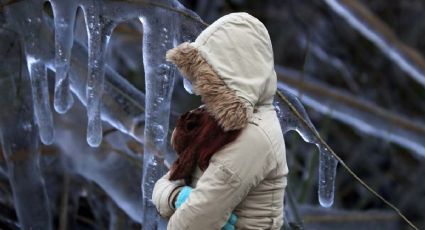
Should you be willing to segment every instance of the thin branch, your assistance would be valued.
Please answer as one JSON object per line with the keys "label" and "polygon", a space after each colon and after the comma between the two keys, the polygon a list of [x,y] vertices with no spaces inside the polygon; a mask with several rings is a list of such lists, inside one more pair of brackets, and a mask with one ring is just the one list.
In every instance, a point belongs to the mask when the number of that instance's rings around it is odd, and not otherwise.
{"label": "thin branch", "polygon": [[68,208],[69,188],[70,179],[69,176],[69,171],[68,173],[65,169],[64,175],[63,185],[62,189],[63,188],[61,199],[61,204],[59,222],[59,230],[65,230],[67,229],[68,215],[67,217]]}

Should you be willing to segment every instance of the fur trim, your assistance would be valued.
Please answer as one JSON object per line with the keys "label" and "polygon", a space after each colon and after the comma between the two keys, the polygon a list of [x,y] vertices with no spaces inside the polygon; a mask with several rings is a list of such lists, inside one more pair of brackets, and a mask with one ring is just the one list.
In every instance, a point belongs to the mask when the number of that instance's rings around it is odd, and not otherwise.
{"label": "fur trim", "polygon": [[166,55],[167,60],[175,64],[183,75],[192,83],[192,86],[195,93],[201,95],[202,99],[206,106],[207,110],[217,121],[222,128],[226,131],[240,129],[244,128],[247,124],[252,112],[241,97],[237,96],[234,90],[230,89],[225,83],[201,55],[197,49],[188,43],[186,42],[175,48],[168,51]]}

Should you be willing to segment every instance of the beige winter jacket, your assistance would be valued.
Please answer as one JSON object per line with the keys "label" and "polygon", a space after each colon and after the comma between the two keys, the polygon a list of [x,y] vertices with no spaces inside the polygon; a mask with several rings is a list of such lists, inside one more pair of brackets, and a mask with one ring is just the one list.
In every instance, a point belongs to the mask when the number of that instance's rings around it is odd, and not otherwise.
{"label": "beige winter jacket", "polygon": [[260,21],[246,13],[234,13],[222,17],[203,31],[193,43],[184,43],[167,52],[167,59],[173,62],[191,83],[196,94],[200,95],[208,111],[225,130],[243,129],[239,137],[233,142],[227,145],[213,156],[207,169],[203,172],[197,170],[192,186],[194,188],[187,201],[178,209],[174,209],[173,200],[183,185],[182,181],[168,181],[168,173],[156,183],[153,194],[153,201],[162,216],[171,217],[168,224],[169,230],[212,229],[222,229],[233,211],[237,216],[236,229],[280,229],[283,223],[283,201],[288,171],[283,136],[272,102],[276,89],[276,79],[271,42],[267,30]]}

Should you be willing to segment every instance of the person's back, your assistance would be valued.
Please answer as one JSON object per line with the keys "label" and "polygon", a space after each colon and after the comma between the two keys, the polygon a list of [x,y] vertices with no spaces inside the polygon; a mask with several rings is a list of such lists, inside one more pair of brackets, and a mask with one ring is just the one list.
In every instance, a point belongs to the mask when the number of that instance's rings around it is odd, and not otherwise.
{"label": "person's back", "polygon": [[267,174],[263,180],[254,188],[248,194],[244,200],[236,207],[234,212],[238,217],[238,221],[236,225],[236,229],[279,229],[283,224],[283,207],[284,191],[287,181],[286,177],[288,170],[286,163],[285,147],[281,130],[275,111],[272,107],[260,108],[258,112],[253,115],[257,119],[256,124],[250,125],[246,128],[250,129],[250,126],[257,131],[257,141],[264,141],[270,143],[271,152],[269,153],[271,158],[270,163],[261,166],[259,165],[249,167],[265,167]]}
{"label": "person's back", "polygon": [[284,142],[278,119],[272,104],[276,88],[276,75],[274,70],[273,53],[269,36],[263,24],[253,17],[245,13],[236,13],[222,17],[201,33],[194,43],[185,43],[168,52],[166,57],[174,63],[193,85],[194,91],[202,97],[206,110],[216,121],[224,131],[240,130],[239,136],[212,155],[208,166],[204,172],[197,171],[190,187],[194,188],[185,202],[174,213],[173,204],[176,196],[182,194],[179,190],[182,182],[168,180],[168,174],[159,181],[155,187],[153,200],[162,216],[171,216],[167,229],[219,229],[225,225],[232,213],[237,216],[237,221],[231,223],[238,229],[280,229],[283,223],[283,200],[286,183],[287,170]]}

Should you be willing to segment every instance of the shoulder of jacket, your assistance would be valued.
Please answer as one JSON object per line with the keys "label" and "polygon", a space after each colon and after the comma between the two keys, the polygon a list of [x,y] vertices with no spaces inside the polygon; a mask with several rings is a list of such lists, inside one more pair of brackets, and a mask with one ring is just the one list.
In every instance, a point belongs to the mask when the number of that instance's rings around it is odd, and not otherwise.
{"label": "shoulder of jacket", "polygon": [[221,165],[221,170],[227,169],[228,174],[236,176],[246,183],[254,185],[261,181],[271,168],[276,166],[273,164],[275,156],[273,148],[268,137],[262,128],[253,124],[249,124],[235,141],[227,145],[221,150],[211,157],[211,164]]}
{"label": "shoulder of jacket", "polygon": [[213,155],[212,160],[216,160],[221,162],[225,165],[229,165],[234,163],[241,164],[245,163],[249,164],[254,163],[263,159],[268,158],[273,152],[273,148],[270,139],[264,130],[264,129],[259,126],[252,124],[248,124],[242,131],[238,138],[234,141],[223,147],[220,151]]}
{"label": "shoulder of jacket", "polygon": [[250,119],[246,128],[246,136],[248,136],[247,141],[253,137],[256,142],[260,142],[267,148],[273,149],[273,145],[270,136],[269,137],[270,134],[265,128],[262,124],[263,124],[263,122],[260,117],[256,117],[255,116]]}

